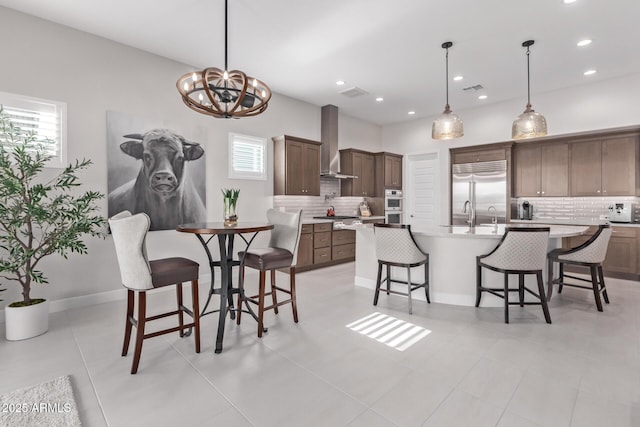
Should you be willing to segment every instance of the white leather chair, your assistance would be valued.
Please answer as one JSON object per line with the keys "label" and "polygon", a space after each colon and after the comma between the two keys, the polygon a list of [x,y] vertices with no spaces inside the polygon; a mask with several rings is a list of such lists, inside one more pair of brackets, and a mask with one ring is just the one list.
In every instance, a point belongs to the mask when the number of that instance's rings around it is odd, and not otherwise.
{"label": "white leather chair", "polygon": [[[278,306],[291,303],[292,307],[294,322],[298,322],[295,282],[295,270],[297,259],[297,253],[302,227],[302,210],[292,213],[281,212],[271,208],[267,212],[267,221],[275,226],[271,231],[269,246],[265,248],[250,249],[238,254],[242,264],[242,280],[244,284],[244,277],[245,267],[253,268],[259,271],[259,291],[257,295],[247,296],[247,300],[258,306],[258,337],[262,336],[264,330],[264,312],[272,309],[278,315]],[[276,269],[289,269],[289,290],[276,285]],[[238,301],[237,324],[240,324],[243,300],[239,294]],[[266,271],[270,271],[270,292],[266,292]],[[288,294],[290,298],[283,300],[278,300],[277,291]],[[265,300],[266,296],[271,296],[272,304],[265,307]]]}
{"label": "white leather chair", "polygon": [[[477,257],[477,279],[476,308],[480,305],[482,293],[487,292],[504,299],[504,313],[505,323],[509,323],[509,305],[542,305],[545,321],[550,324],[551,320],[544,291],[542,272],[545,265],[547,252],[550,228],[546,227],[526,228],[513,228],[507,227],[504,236],[498,245],[491,253]],[[504,288],[490,288],[482,285],[482,267],[504,274]],[[538,294],[526,287],[524,279],[525,274],[535,274],[538,286]],[[519,278],[518,288],[509,288],[509,274],[517,274]],[[524,302],[524,296],[525,291],[535,296],[541,302]],[[509,292],[518,292],[519,302],[509,302]]]}
{"label": "white leather chair", "polygon": [[[558,293],[561,294],[563,285],[572,287],[592,290],[594,294],[597,310],[602,312],[603,308],[600,296],[601,293],[605,301],[608,305],[609,301],[606,289],[602,265],[607,253],[608,246],[612,231],[609,225],[600,225],[597,232],[586,242],[574,248],[568,249],[555,249],[548,253],[548,299],[550,300],[554,284],[558,284]],[[590,272],[590,279],[586,279],[564,273],[564,265],[567,264],[588,267]],[[590,282],[592,286],[587,286],[565,282],[565,278],[569,278],[580,281]],[[559,263],[559,277],[553,280],[553,271],[554,263]]]}
{"label": "white leather chair", "polygon": [[[184,336],[184,330],[194,328],[196,353],[200,353],[200,327],[198,293],[198,284],[199,264],[186,258],[176,257],[148,261],[145,240],[150,224],[150,218],[144,213],[133,215],[126,210],[108,219],[113,238],[123,286],[127,288],[128,297],[125,333],[122,356],[127,356],[132,326],[137,328],[134,354],[131,375],[137,372],[144,339],[178,331],[181,337]],[[176,285],[177,301],[177,310],[148,317],[146,311],[146,292],[170,285]],[[178,315],[178,326],[151,333],[145,334],[146,322],[170,316]],[[193,311],[183,305],[182,283],[191,281],[192,303]],[[135,295],[138,294],[138,318],[134,318]],[[193,322],[184,324],[184,312],[192,316]]]}
{"label": "white leather chair", "polygon": [[[429,289],[429,255],[423,252],[416,243],[411,232],[410,225],[396,224],[374,224],[376,247],[376,256],[378,260],[378,271],[373,306],[377,305],[380,289],[382,282],[386,282],[386,293],[407,296],[408,300],[409,314],[412,314],[412,292],[417,289],[424,288],[427,301],[430,304]],[[420,266],[424,264],[424,283],[412,283],[411,278],[411,268]],[[391,267],[399,267],[406,268],[407,274],[407,281],[391,279]],[[391,289],[390,283],[407,284],[407,293]],[[386,278],[382,279],[382,267],[386,265]]]}

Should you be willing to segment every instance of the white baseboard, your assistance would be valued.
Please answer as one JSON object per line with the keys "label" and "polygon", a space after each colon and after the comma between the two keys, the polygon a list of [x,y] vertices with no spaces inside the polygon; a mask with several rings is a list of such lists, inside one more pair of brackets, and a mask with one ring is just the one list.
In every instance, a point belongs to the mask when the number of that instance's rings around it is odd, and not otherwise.
{"label": "white baseboard", "polygon": [[[49,313],[53,313],[78,308],[126,299],[126,288],[122,287],[120,289],[75,297],[49,301]],[[211,274],[200,275],[199,282],[201,286],[204,284],[209,287]],[[4,308],[0,312],[0,324],[5,322]],[[159,289],[157,292],[173,291],[173,287],[168,287],[163,289]]]}

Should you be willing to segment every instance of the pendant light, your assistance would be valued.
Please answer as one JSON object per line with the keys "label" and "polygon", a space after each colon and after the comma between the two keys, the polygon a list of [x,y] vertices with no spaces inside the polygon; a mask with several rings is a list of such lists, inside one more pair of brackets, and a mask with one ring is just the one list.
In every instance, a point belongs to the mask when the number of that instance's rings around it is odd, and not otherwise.
{"label": "pendant light", "polygon": [[443,113],[433,122],[432,131],[432,138],[438,140],[444,140],[458,138],[463,136],[463,125],[462,121],[458,115],[454,114],[450,108],[448,97],[449,93],[448,88],[448,49],[454,44],[449,41],[442,44],[441,47],[446,50],[446,104]]}
{"label": "pendant light", "polygon": [[530,67],[529,63],[530,51],[530,46],[534,45],[534,40],[528,40],[522,43],[522,46],[527,48],[526,52],[527,60],[527,91],[528,101],[524,112],[515,119],[512,126],[512,139],[523,139],[539,137],[547,135],[547,125],[545,117],[539,113],[533,110],[530,101]]}
{"label": "pendant light", "polygon": [[271,95],[271,91],[267,85],[254,77],[250,77],[240,70],[228,70],[227,56],[228,32],[227,24],[228,10],[228,1],[225,0],[225,66],[224,70],[212,67],[199,71],[188,73],[179,78],[176,84],[177,88],[181,95],[184,103],[194,111],[219,118],[238,118],[258,115],[267,109]]}

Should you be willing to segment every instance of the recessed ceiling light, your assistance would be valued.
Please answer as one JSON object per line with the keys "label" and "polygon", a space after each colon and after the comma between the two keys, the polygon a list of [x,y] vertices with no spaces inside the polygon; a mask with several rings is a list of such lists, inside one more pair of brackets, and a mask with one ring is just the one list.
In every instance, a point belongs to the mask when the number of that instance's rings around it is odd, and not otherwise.
{"label": "recessed ceiling light", "polygon": [[585,71],[583,74],[586,76],[592,75],[596,73],[596,70],[592,69]]}
{"label": "recessed ceiling light", "polygon": [[409,111],[408,114],[410,115],[414,115],[415,113],[415,111]]}
{"label": "recessed ceiling light", "polygon": [[488,98],[488,96],[486,95],[480,95],[479,94],[478,99],[483,100]]}
{"label": "recessed ceiling light", "polygon": [[563,3],[566,4],[570,4],[575,2],[578,0],[563,0]]}
{"label": "recessed ceiling light", "polygon": [[341,80],[337,80],[339,81],[336,81],[336,85],[341,86],[345,84],[345,82]]}
{"label": "recessed ceiling light", "polygon": [[454,76],[453,79],[454,81],[458,81],[463,80],[463,76],[461,75],[456,75],[458,76]]}
{"label": "recessed ceiling light", "polygon": [[592,43],[592,40],[590,39],[582,39],[584,40],[580,40],[577,44],[578,47],[583,47],[588,45]]}
{"label": "recessed ceiling light", "polygon": [[382,97],[377,97],[375,100],[378,102],[381,102],[385,99]]}

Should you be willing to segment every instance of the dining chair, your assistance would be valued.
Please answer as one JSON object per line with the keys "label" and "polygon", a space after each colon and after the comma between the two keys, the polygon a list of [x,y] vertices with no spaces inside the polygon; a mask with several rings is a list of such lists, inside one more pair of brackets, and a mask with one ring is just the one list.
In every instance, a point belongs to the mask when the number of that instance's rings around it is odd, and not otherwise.
{"label": "dining chair", "polygon": [[[246,300],[258,306],[258,337],[262,337],[264,330],[264,311],[271,310],[278,315],[278,307],[290,303],[292,307],[294,323],[298,322],[295,282],[295,274],[297,258],[297,251],[301,233],[302,223],[302,209],[292,213],[282,212],[271,208],[267,212],[267,219],[269,223],[274,225],[270,235],[269,247],[263,248],[257,248],[239,252],[238,255],[242,266],[241,273],[241,281],[244,285],[245,267],[249,267],[259,271],[259,287],[258,294],[251,296],[245,296]],[[289,289],[276,285],[276,269],[288,269],[289,277]],[[243,299],[241,294],[238,294],[238,301],[237,324],[240,324],[241,318]],[[266,292],[266,271],[270,271],[270,291]],[[277,291],[283,292],[289,296],[286,300],[278,300]],[[271,297],[271,304],[267,306],[264,299],[269,296]]]}
{"label": "dining chair", "polygon": [[[129,211],[123,211],[113,216],[108,220],[114,243],[123,286],[127,289],[127,301],[126,322],[122,356],[127,355],[133,325],[136,326],[136,334],[134,355],[132,363],[131,374],[137,373],[144,339],[178,331],[182,338],[186,329],[194,328],[196,353],[200,353],[200,327],[198,291],[199,264],[189,259],[178,257],[148,260],[145,239],[150,226],[150,218],[144,213],[132,215]],[[151,290],[176,285],[177,310],[151,316],[147,316],[147,302],[146,293]],[[146,323],[155,320],[174,315],[178,315],[178,326],[168,328],[150,333],[145,333]],[[182,283],[191,281],[192,311],[183,305]],[[184,324],[184,312],[194,318],[192,323]],[[135,297],[136,293],[138,297],[137,320],[134,316]]]}
{"label": "dining chair", "polygon": [[[602,312],[603,308],[600,293],[608,305],[609,301],[605,283],[602,264],[606,256],[609,242],[612,232],[611,228],[608,224],[599,226],[597,231],[589,240],[578,246],[570,249],[555,249],[549,252],[548,257],[548,299],[550,300],[554,284],[558,284],[558,293],[561,294],[563,286],[592,290],[594,294],[597,310]],[[566,274],[564,272],[564,268],[565,264],[589,267],[590,278],[588,279]],[[565,278],[586,282],[590,282],[592,286],[587,286],[565,282]],[[553,271],[554,263],[559,263],[559,277],[553,280]]]}
{"label": "dining chair", "polygon": [[[507,227],[505,233],[496,248],[488,254],[477,256],[476,275],[476,307],[479,307],[483,292],[487,292],[504,300],[504,317],[505,323],[509,323],[509,305],[541,305],[545,319],[548,324],[552,323],[544,291],[543,276],[543,269],[545,265],[550,231],[550,227],[518,228]],[[504,286],[500,288],[493,288],[482,285],[482,267],[504,274]],[[525,286],[525,277],[528,273],[536,276],[538,293],[536,293]],[[518,288],[509,288],[509,274],[518,274]],[[518,292],[519,298],[517,302],[509,301],[509,292]],[[535,296],[540,302],[524,300],[525,292]]]}
{"label": "dining chair", "polygon": [[[378,270],[373,305],[377,305],[381,284],[386,283],[386,294],[396,294],[408,297],[408,312],[412,315],[412,292],[420,288],[424,288],[427,302],[430,303],[429,290],[429,255],[421,250],[412,235],[410,225],[400,224],[374,224],[376,255],[378,262]],[[418,267],[424,265],[424,283],[413,283],[411,277],[411,268]],[[407,280],[391,279],[391,267],[406,268]],[[407,284],[407,293],[391,288],[391,283]],[[386,277],[382,280],[382,271],[384,265],[386,269]]]}

